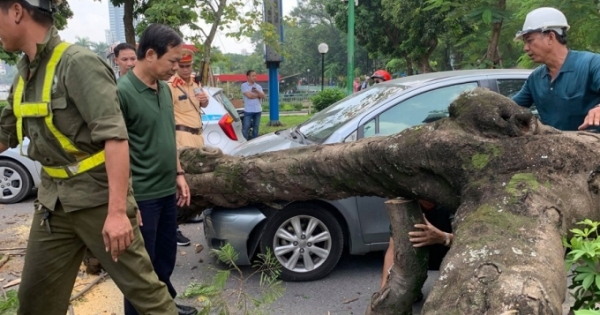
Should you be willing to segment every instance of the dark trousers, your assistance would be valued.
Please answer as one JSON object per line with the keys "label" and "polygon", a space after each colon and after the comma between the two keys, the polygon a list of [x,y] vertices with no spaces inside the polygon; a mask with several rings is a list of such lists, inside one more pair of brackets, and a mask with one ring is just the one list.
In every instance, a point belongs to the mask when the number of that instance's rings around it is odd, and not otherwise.
{"label": "dark trousers", "polygon": [[[261,116],[261,112],[245,112],[242,123],[242,128],[243,136],[248,140],[254,139],[254,138],[258,137],[259,128],[260,124]],[[249,134],[249,130],[252,126],[252,132],[253,133]]]}
{"label": "dark trousers", "polygon": [[[161,282],[165,283],[171,296],[175,298],[176,292],[170,280],[172,274],[176,263],[177,243],[176,231],[177,227],[177,214],[176,199],[175,194],[161,198],[137,202],[141,215],[143,225],[139,227],[144,240],[146,249],[149,255],[156,274]],[[138,314],[129,301],[125,299],[125,315],[136,315]]]}

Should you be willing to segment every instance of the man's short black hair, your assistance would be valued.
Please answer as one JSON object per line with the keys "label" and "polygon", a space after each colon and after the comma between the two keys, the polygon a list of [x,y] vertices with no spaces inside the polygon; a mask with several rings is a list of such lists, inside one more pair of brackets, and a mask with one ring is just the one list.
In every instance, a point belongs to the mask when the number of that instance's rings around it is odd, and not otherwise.
{"label": "man's short black hair", "polygon": [[182,44],[182,39],[176,31],[166,25],[158,24],[152,24],[146,28],[141,36],[138,47],[137,54],[138,61],[145,59],[147,51],[151,49],[155,51],[159,59],[167,52],[169,48],[178,46]]}
{"label": "man's short black hair", "polygon": [[562,28],[562,35],[557,32],[554,30],[545,31],[544,33],[546,34],[550,32],[554,33],[556,38],[559,43],[566,46],[567,44],[567,33],[566,28]]}
{"label": "man's short black hair", "polygon": [[126,50],[134,50],[132,51],[136,52],[136,47],[128,43],[121,43],[116,46],[115,46],[113,50],[115,57],[117,57],[118,58],[121,51]]}
{"label": "man's short black hair", "polygon": [[256,71],[252,70],[249,70],[246,72],[246,76],[250,76],[251,74],[252,73]]}
{"label": "man's short black hair", "polygon": [[39,24],[46,26],[50,26],[54,24],[54,20],[52,12],[50,11],[35,7],[23,0],[0,0],[0,9],[5,13],[7,13],[9,8],[16,3],[20,4],[29,14],[34,21]]}

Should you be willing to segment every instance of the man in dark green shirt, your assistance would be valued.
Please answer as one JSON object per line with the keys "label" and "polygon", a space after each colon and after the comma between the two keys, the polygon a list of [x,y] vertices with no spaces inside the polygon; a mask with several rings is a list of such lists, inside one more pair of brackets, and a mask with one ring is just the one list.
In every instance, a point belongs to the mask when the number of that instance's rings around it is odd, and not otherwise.
{"label": "man in dark green shirt", "polygon": [[[143,224],[140,228],[145,241],[145,245],[159,279],[166,284],[172,297],[176,297],[176,292],[170,280],[176,262],[177,242],[176,234],[177,224],[177,206],[188,206],[190,201],[189,189],[179,162],[176,145],[174,112],[171,93],[166,81],[177,71],[182,52],[182,40],[175,31],[164,25],[154,24],[147,28],[141,36],[137,52],[138,61],[135,67],[118,80],[118,94],[129,137],[131,170],[132,170],[134,196],[139,207]],[[177,305],[179,314],[193,315],[197,313],[197,309],[187,306]],[[138,314],[130,303],[125,299],[125,315],[133,315]]]}
{"label": "man in dark green shirt", "polygon": [[583,130],[591,127],[597,130],[600,122],[600,55],[589,52],[571,50],[567,48],[566,33],[569,28],[566,18],[563,13],[556,9],[547,7],[532,10],[527,16],[522,31],[517,33],[516,40],[522,39],[524,43],[524,50],[532,60],[543,64],[533,71],[519,93],[512,98],[519,106],[530,107],[535,104],[542,122],[555,128],[568,131]]}

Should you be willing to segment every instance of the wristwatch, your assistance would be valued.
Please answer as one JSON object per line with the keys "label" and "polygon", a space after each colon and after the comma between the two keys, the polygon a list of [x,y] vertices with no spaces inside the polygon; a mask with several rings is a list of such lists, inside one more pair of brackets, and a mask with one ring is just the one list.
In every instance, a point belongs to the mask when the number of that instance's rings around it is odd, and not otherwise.
{"label": "wristwatch", "polygon": [[176,174],[178,175],[176,176],[180,176],[185,175],[185,172],[183,171],[178,171]]}

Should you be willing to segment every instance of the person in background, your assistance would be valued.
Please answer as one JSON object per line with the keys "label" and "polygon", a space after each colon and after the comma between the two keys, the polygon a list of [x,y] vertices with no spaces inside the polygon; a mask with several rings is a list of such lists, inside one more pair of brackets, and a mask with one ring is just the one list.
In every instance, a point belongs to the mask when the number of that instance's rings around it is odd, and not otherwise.
{"label": "person in background", "polygon": [[[246,74],[247,76],[247,81],[241,85],[241,91],[243,95],[244,106],[243,129],[243,136],[248,140],[258,137],[262,108],[261,100],[265,98],[265,95],[260,85],[256,83],[256,74],[254,70],[248,70]],[[252,129],[252,134],[248,134],[251,127]]]}
{"label": "person in background", "polygon": [[[435,205],[434,203],[419,199],[418,202],[424,214],[424,218],[425,224],[416,224],[415,228],[419,230],[409,232],[409,241],[413,243],[413,247],[426,247],[429,251],[429,263],[428,270],[438,270],[452,243],[454,237],[451,224],[453,216],[453,212],[447,208]],[[394,241],[390,235],[389,245],[385,254],[380,288],[383,288],[387,282],[388,276],[394,261]],[[423,297],[421,293],[415,302],[419,302]],[[390,224],[390,233],[392,232]]]}
{"label": "person in background", "polygon": [[[190,49],[182,49],[182,56],[179,62],[179,67],[176,74],[168,81],[172,96],[175,120],[176,140],[178,150],[184,147],[190,147],[199,148],[204,146],[204,140],[202,132],[201,108],[207,108],[209,101],[208,96],[195,81],[195,79],[192,75],[193,53]],[[190,240],[181,231],[178,226],[177,233],[177,245],[182,246],[186,246],[190,245]],[[195,223],[202,221],[202,216],[198,215],[190,221],[186,222]]]}
{"label": "person in background", "polygon": [[353,83],[353,92],[355,93],[361,90],[360,88],[361,86],[360,77],[356,77]]}
{"label": "person in background", "polygon": [[119,43],[113,50],[114,54],[115,62],[118,66],[119,70],[116,74],[116,78],[118,79],[126,74],[130,69],[134,67],[137,61],[136,49],[133,45],[126,43]]}
{"label": "person in background", "polygon": [[570,27],[564,14],[555,8],[547,7],[542,7],[529,12],[526,17],[522,30],[516,34],[515,40],[524,40],[524,50],[533,61],[542,64],[532,72],[519,92],[511,98],[517,104],[524,107],[530,107],[535,104],[542,123],[564,131],[584,130],[590,127],[597,130],[600,125],[600,55],[592,52],[570,50],[567,46],[567,32]]}
{"label": "person in background", "polygon": [[[176,291],[170,279],[175,267],[177,251],[177,207],[188,206],[190,202],[190,192],[179,161],[176,142],[173,102],[170,88],[164,80],[168,80],[176,73],[182,53],[182,38],[172,29],[162,24],[151,24],[141,36],[137,53],[138,59],[137,65],[118,81],[118,94],[129,138],[130,156],[134,195],[140,211],[143,224],[140,228],[146,248],[157,276],[167,287],[171,296],[176,298]],[[195,315],[198,311],[193,307],[176,304],[177,310],[180,315]],[[134,315],[138,314],[129,301],[125,299],[125,315]]]}
{"label": "person in background", "polygon": [[120,109],[114,72],[103,59],[86,48],[63,42],[54,23],[54,16],[60,1],[36,0],[0,0],[0,43],[5,51],[24,53],[18,64],[19,73],[15,77],[6,106],[0,116],[0,152],[17,147],[25,137],[30,138],[26,156],[41,163],[41,181],[34,206],[21,279],[18,291],[18,315],[65,315],[86,247],[93,253],[124,295],[141,314],[177,314],[176,306],[164,283],[159,280],[146,250],[138,224],[137,209],[131,186],[127,129]]}
{"label": "person in background", "polygon": [[388,71],[380,69],[380,70],[375,71],[371,76],[372,81],[373,79],[374,84],[376,84],[387,81],[391,80],[391,75]]}

